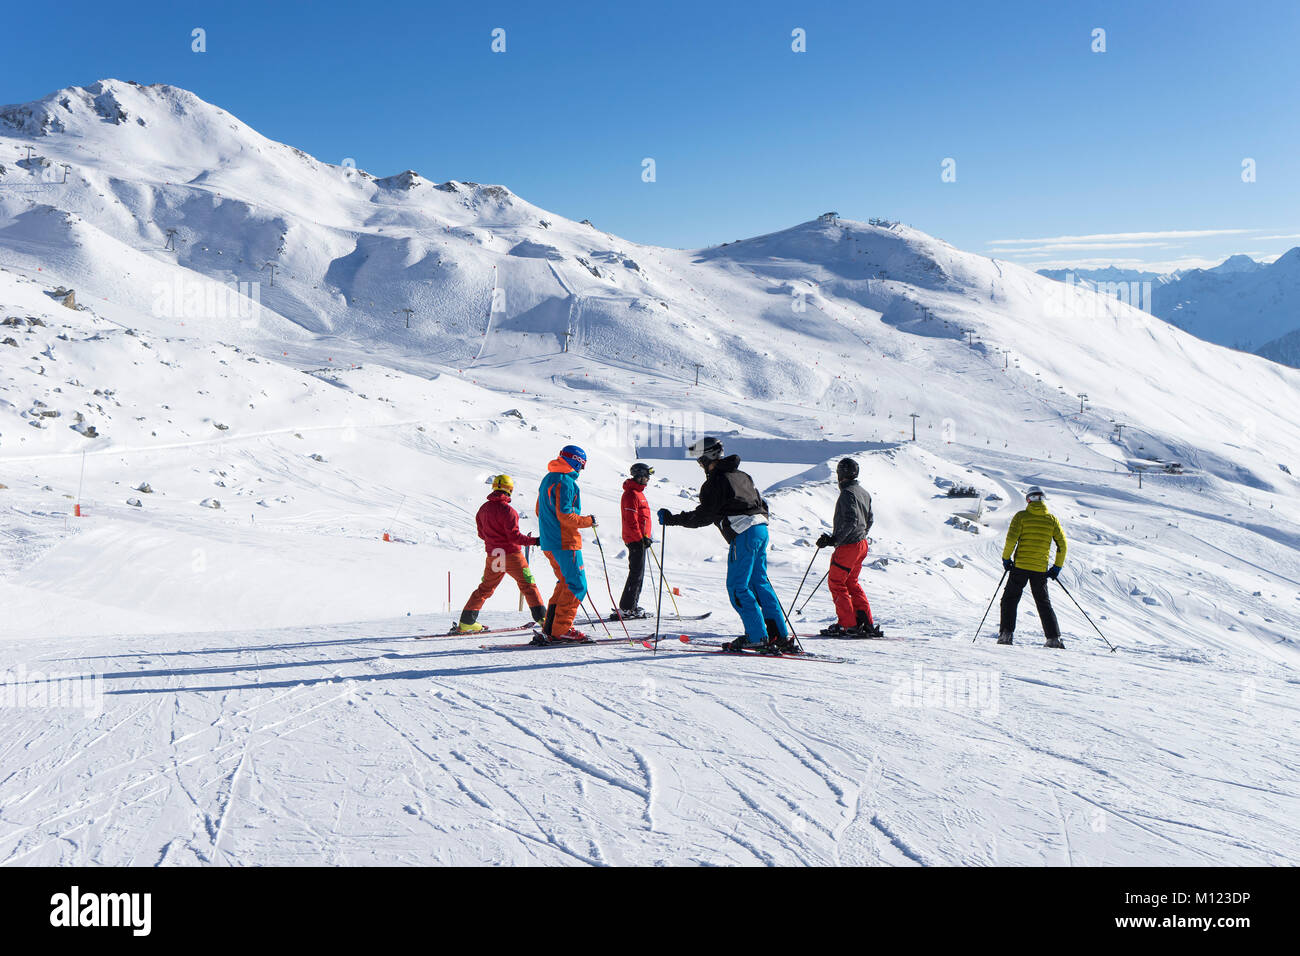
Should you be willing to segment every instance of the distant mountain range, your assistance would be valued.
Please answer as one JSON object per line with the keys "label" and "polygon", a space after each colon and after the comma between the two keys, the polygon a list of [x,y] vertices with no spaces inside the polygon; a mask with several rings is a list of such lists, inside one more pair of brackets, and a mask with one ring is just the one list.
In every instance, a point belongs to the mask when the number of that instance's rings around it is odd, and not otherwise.
{"label": "distant mountain range", "polygon": [[1245,255],[1234,255],[1213,268],[1189,270],[1165,274],[1109,267],[1095,270],[1041,269],[1038,274],[1065,282],[1072,274],[1076,283],[1106,291],[1103,286],[1113,283],[1150,283],[1148,303],[1146,290],[1127,290],[1136,306],[1138,293],[1143,296],[1142,308],[1198,337],[1222,345],[1256,353],[1271,360],[1300,368],[1300,247],[1292,249],[1272,263],[1261,263]]}

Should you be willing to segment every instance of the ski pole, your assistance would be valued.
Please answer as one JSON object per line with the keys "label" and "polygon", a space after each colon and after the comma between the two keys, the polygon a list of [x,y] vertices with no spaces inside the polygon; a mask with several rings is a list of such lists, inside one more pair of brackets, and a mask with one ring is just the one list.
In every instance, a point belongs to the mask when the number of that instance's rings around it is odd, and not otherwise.
{"label": "ski pole", "polygon": [[[674,606],[674,610],[677,616],[681,616],[679,607],[676,603],[673,590],[670,586],[668,590],[672,602]],[[658,558],[656,558],[651,546],[648,550],[657,567],[659,564]]]}
{"label": "ski pole", "polygon": [[[596,620],[600,622],[600,624],[610,638],[612,638],[612,634],[606,624],[603,618],[597,613],[596,616]],[[588,593],[587,598],[593,612],[595,612],[596,608],[593,600]],[[593,624],[592,620],[588,617],[587,623],[589,627]],[[584,616],[588,612],[583,608]],[[580,601],[580,603],[580,609],[582,606]],[[629,635],[629,641],[631,640]]]}
{"label": "ski pole", "polygon": [[593,523],[592,527],[594,539],[597,544],[601,559],[602,567],[607,586],[607,593],[609,596],[616,615],[630,643],[631,637],[627,629],[621,610],[613,597],[611,585],[602,545],[595,525]]}
{"label": "ski pole", "polygon": [[991,599],[974,638],[973,637],[972,644],[976,641],[979,633],[986,620],[993,603],[996,598],[999,591],[1009,572],[1004,569],[1004,573]]}
{"label": "ski pole", "polygon": [[795,613],[801,617],[805,608],[819,590],[822,584],[827,580],[829,573],[829,569],[825,572],[815,588],[812,590],[803,604]]}
{"label": "ski pole", "polygon": [[791,602],[790,608],[787,612],[787,619],[789,613],[793,612],[795,603],[797,603],[800,594],[817,556],[819,555],[821,548],[819,545],[815,550],[798,588]]}
{"label": "ski pole", "polygon": [[[524,554],[525,564],[531,566],[530,558],[531,546],[526,545],[524,548]],[[524,595],[522,590],[519,591],[518,611],[522,612],[524,609]]]}
{"label": "ski pole", "polygon": [[664,576],[663,567],[666,544],[666,526],[661,525],[660,531],[661,537],[661,549],[659,563],[659,585],[656,609],[656,620],[653,653],[657,654],[657,647],[660,637],[660,621],[662,606],[662,596],[664,584]]}
{"label": "ski pole", "polygon": [[782,608],[783,615],[789,629],[789,633],[800,653],[804,652],[799,636],[795,630],[787,612]]}
{"label": "ski pole", "polygon": [[1110,642],[1100,630],[1087,613],[1077,601],[1059,578],[1054,578],[1056,582],[1067,595],[1097,632],[1108,645],[1112,653],[1117,652],[1117,647]]}

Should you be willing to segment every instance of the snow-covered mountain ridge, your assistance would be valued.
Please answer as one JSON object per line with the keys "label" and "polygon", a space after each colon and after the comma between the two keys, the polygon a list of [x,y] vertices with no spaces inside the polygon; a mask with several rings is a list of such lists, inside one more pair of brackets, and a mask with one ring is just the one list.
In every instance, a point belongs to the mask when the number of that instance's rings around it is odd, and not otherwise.
{"label": "snow-covered mountain ridge", "polygon": [[[1272,360],[1296,367],[1293,350],[1286,347],[1285,337],[1300,331],[1300,246],[1265,264],[1242,254],[1232,255],[1213,268],[1185,270],[1165,275],[1112,268],[1091,270],[1040,270],[1039,274],[1062,281],[1079,282],[1112,295],[1117,293],[1129,303],[1150,309],[1151,313],[1205,340],[1233,348],[1248,350]],[[1114,289],[1114,283],[1129,284],[1129,288]]]}

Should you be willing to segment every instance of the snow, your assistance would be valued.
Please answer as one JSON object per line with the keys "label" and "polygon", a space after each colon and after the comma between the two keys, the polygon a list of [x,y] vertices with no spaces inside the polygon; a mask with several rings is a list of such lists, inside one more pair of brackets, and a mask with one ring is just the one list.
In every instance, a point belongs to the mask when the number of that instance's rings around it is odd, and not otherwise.
{"label": "snow", "polygon": [[[1084,283],[1093,288],[1120,283],[1110,294],[1128,295],[1130,303],[1148,308],[1155,315],[1209,342],[1253,351],[1268,358],[1295,367],[1298,361],[1289,345],[1300,333],[1295,317],[1300,298],[1300,249],[1295,248],[1266,264],[1244,255],[1232,255],[1213,268],[1182,270],[1167,275],[1114,268],[1075,271],[1066,269],[1039,270],[1041,275],[1067,282]],[[1149,293],[1140,292],[1140,283],[1150,284]]]}
{"label": "snow", "polygon": [[[1293,864],[1299,777],[1294,697],[1300,612],[1300,510],[1296,493],[1300,372],[1201,341],[1133,308],[955,248],[910,227],[815,221],[715,249],[681,251],[642,246],[539,209],[501,187],[339,169],[270,141],[186,91],[105,81],[0,114],[0,322],[0,417],[0,678],[0,753],[0,861],[19,864],[492,863]],[[772,578],[789,604],[834,508],[833,460],[853,453],[877,513],[864,585],[891,642],[807,642],[850,663],[729,659],[671,644],[501,651],[517,637],[411,639],[445,630],[479,576],[483,557],[471,520],[495,473],[511,473],[526,529],[545,462],[571,440],[591,453],[582,489],[619,589],[618,500],[626,467],[639,457],[655,464],[651,507],[687,508],[702,475],[681,446],[707,431],[741,454],[772,505]],[[999,579],[1002,535],[1028,484],[1043,485],[1072,542],[1063,582],[1120,650],[1113,655],[1061,591],[1054,591],[1068,650],[1042,650],[1030,601],[1012,648],[970,640]],[[665,571],[684,613],[713,610],[700,636],[732,636],[740,623],[723,598],[725,545],[714,529],[667,531]],[[256,281],[261,313],[177,310],[190,293]],[[33,675],[90,675],[98,706],[48,706]],[[483,613],[488,626],[519,623],[515,592],[506,584]],[[65,185],[7,160],[30,146],[69,178]],[[824,585],[794,624],[809,633],[833,618]],[[590,534],[586,560],[598,609],[611,603]],[[952,483],[975,486],[985,507],[945,494]],[[51,295],[60,285],[76,291],[77,310]]]}
{"label": "snow", "polygon": [[[8,863],[35,864],[764,864],[1233,865],[1290,863],[1296,798],[1294,755],[1276,731],[1293,718],[1294,680],[1237,669],[1228,654],[1050,652],[1030,646],[1007,653],[948,639],[847,648],[861,664],[736,660],[665,646],[657,653],[617,646],[539,651],[482,651],[468,638],[415,643],[396,636],[443,622],[428,620],[76,643],[79,665],[104,671],[105,711],[101,718],[50,721],[48,712],[20,711],[9,719],[5,824],[0,849]],[[67,642],[42,641],[25,649],[34,668],[68,664]],[[948,704],[932,682],[952,676],[985,681],[985,696],[957,691]]]}

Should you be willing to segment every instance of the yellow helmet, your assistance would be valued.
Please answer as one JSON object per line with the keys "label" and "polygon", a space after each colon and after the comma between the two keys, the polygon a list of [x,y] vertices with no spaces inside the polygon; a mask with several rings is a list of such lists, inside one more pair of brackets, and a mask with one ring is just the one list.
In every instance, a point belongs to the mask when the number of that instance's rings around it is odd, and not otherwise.
{"label": "yellow helmet", "polygon": [[509,475],[501,474],[493,477],[492,484],[493,491],[504,491],[507,493],[513,493],[514,485],[513,479]]}

